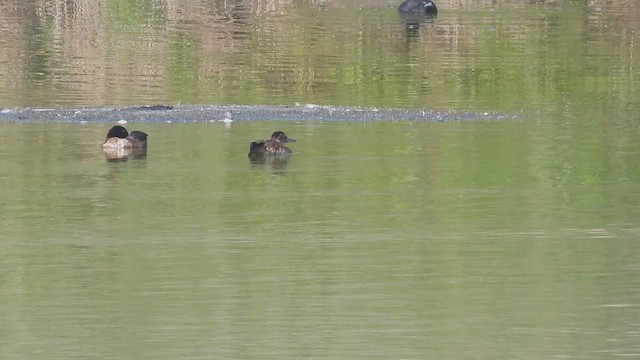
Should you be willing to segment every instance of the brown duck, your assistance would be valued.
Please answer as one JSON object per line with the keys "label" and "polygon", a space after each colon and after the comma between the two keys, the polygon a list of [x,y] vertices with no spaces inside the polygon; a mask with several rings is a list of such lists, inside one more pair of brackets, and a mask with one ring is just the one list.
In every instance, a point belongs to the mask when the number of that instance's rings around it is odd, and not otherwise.
{"label": "brown duck", "polygon": [[251,143],[250,146],[249,156],[256,156],[279,155],[289,155],[294,154],[292,150],[283,144],[290,142],[295,142],[296,140],[287,136],[284,132],[280,131],[275,131],[272,135],[270,140],[258,140]]}

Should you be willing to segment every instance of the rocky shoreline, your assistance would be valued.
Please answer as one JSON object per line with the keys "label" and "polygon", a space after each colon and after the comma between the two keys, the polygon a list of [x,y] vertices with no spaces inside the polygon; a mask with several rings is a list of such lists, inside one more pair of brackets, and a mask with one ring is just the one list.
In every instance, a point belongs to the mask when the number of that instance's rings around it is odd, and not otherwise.
{"label": "rocky shoreline", "polygon": [[195,122],[283,120],[296,121],[340,121],[355,122],[378,121],[429,121],[438,122],[498,119],[514,119],[518,116],[492,113],[448,112],[414,109],[400,109],[345,107],[308,104],[274,106],[260,105],[180,105],[176,106],[162,105],[153,105],[126,107],[91,107],[69,108],[0,108],[0,121],[19,122],[64,122],[93,123],[117,121],[159,123],[190,123]]}

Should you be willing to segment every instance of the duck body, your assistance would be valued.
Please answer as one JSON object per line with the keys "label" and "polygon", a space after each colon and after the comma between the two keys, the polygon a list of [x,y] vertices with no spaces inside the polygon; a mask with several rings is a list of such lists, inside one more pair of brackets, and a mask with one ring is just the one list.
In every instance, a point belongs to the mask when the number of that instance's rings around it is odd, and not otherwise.
{"label": "duck body", "polygon": [[426,14],[433,15],[437,14],[438,10],[436,4],[431,0],[406,0],[398,7],[398,12],[401,14]]}
{"label": "duck body", "polygon": [[272,134],[271,139],[267,140],[258,140],[251,143],[250,146],[249,157],[259,156],[282,155],[290,155],[294,152],[288,147],[283,144],[290,142],[295,142],[296,140],[287,136],[283,131],[277,131]]}
{"label": "duck body", "polygon": [[124,127],[117,125],[111,128],[107,134],[105,141],[102,145],[102,148],[106,150],[111,149],[115,150],[120,149],[141,149],[147,147],[147,140],[148,134],[141,131],[132,131],[130,134]]}

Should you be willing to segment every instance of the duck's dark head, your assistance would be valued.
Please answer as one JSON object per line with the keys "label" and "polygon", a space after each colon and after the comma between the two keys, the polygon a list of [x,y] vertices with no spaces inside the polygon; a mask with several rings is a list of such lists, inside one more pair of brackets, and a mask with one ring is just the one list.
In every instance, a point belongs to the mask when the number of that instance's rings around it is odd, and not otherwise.
{"label": "duck's dark head", "polygon": [[145,133],[141,131],[133,131],[129,134],[129,138],[140,141],[142,141],[146,142],[147,140],[148,134]]}
{"label": "duck's dark head", "polygon": [[297,141],[293,138],[288,137],[284,132],[280,131],[277,131],[272,134],[271,139],[282,143],[292,142],[296,142]]}
{"label": "duck's dark head", "polygon": [[141,131],[131,131],[130,135],[125,139],[129,141],[131,149],[132,148],[146,148],[147,146],[147,140],[148,134],[145,133]]}
{"label": "duck's dark head", "polygon": [[425,12],[428,14],[436,14],[438,11],[436,4],[433,1],[429,0],[430,1],[426,1],[424,5],[425,9]]}
{"label": "duck's dark head", "polygon": [[117,125],[111,128],[108,132],[106,138],[107,139],[115,137],[116,138],[122,138],[122,139],[126,138],[129,134],[127,130],[123,126]]}

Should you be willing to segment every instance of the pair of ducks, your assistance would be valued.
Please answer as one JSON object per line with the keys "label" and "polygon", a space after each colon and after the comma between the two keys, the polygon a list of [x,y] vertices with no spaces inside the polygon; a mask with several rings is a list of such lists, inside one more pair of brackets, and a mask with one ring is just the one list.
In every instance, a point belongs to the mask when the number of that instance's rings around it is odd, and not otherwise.
{"label": "pair of ducks", "polygon": [[[101,147],[107,152],[121,151],[137,149],[142,149],[146,150],[148,134],[141,131],[131,131],[130,134],[124,126],[116,125],[111,128],[108,132],[105,141]],[[274,132],[269,140],[258,140],[250,143],[249,157],[280,155],[290,155],[294,152],[284,144],[288,142],[295,142],[296,140],[287,136],[284,132],[280,131]]]}

